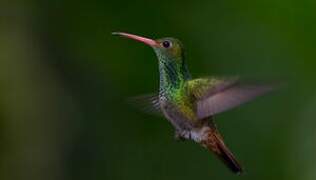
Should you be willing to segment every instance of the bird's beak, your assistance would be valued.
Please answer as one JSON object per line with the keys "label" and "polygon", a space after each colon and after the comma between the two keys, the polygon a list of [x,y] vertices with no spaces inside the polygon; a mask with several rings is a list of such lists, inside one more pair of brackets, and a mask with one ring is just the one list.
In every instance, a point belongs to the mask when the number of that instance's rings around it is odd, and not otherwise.
{"label": "bird's beak", "polygon": [[124,37],[138,41],[150,46],[153,47],[158,45],[158,43],[154,40],[147,38],[131,34],[122,32],[113,32],[112,35],[116,35]]}

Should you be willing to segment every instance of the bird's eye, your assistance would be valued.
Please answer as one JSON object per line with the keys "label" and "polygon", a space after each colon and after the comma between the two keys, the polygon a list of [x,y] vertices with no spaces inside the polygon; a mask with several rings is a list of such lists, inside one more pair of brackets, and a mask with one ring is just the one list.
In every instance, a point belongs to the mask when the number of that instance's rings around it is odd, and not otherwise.
{"label": "bird's eye", "polygon": [[167,41],[163,41],[162,44],[162,46],[165,48],[169,48],[173,45],[172,44],[171,42],[166,40]]}

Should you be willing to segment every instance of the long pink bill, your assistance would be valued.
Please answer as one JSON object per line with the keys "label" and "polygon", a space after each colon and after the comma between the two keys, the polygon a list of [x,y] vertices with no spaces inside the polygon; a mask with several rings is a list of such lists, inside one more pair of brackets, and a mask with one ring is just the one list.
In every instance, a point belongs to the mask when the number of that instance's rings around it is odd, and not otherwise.
{"label": "long pink bill", "polygon": [[113,32],[112,35],[117,35],[131,39],[141,42],[152,47],[157,45],[157,42],[154,40],[147,38],[131,34],[122,32]]}

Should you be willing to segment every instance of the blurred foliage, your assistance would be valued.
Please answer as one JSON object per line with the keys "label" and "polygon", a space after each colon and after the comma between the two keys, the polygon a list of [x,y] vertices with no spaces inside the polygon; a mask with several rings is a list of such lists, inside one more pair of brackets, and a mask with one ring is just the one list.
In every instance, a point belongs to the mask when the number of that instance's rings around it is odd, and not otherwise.
{"label": "blurred foliage", "polygon": [[[314,180],[316,176],[315,162],[316,116],[315,51],[316,31],[315,14],[316,2],[309,0],[274,0],[244,1],[226,0],[204,1],[147,1],[143,0],[129,1],[100,0],[84,1],[57,0],[53,1],[18,1],[0,2],[0,175],[0,179],[16,180],[23,179],[41,180],[84,179],[160,179],[249,179],[264,180],[268,179],[307,180]],[[219,115],[216,119],[227,143],[245,167],[246,173],[240,177],[233,175],[216,159],[205,150],[192,142],[175,142],[173,138],[173,128],[165,119],[142,114],[125,103],[126,97],[158,90],[158,73],[157,62],[151,49],[141,44],[111,36],[111,31],[124,31],[154,38],[172,36],[181,39],[186,48],[188,63],[193,76],[216,75],[239,75],[245,78],[266,79],[285,81],[287,85],[277,92],[242,107]]]}

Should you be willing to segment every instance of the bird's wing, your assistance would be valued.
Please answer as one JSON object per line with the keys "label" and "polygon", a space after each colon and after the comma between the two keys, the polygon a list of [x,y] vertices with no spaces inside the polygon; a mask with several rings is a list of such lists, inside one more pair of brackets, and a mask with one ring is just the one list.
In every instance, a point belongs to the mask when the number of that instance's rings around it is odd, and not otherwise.
{"label": "bird's wing", "polygon": [[191,95],[196,99],[197,107],[196,111],[199,119],[202,119],[220,113],[238,106],[251,100],[258,96],[262,95],[272,90],[274,88],[270,85],[258,84],[243,84],[238,82],[238,78],[203,78],[199,79],[195,79],[188,81],[188,89]]}
{"label": "bird's wing", "polygon": [[151,94],[145,94],[147,95],[142,95],[129,98],[128,101],[131,104],[135,107],[149,114],[159,115],[163,115],[162,114],[160,107],[159,100],[159,95]]}

